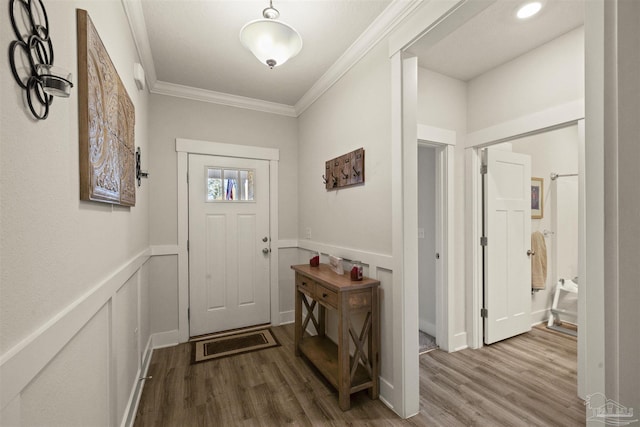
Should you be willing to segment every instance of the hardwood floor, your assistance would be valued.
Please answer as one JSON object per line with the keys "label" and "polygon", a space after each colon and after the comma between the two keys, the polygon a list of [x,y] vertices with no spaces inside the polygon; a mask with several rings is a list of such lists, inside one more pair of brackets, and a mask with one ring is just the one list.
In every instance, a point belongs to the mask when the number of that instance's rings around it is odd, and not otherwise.
{"label": "hardwood floor", "polygon": [[282,346],[274,348],[191,365],[191,343],[154,351],[149,371],[153,379],[147,380],[136,416],[135,426],[343,426],[391,426],[402,425],[425,426],[576,426],[585,424],[585,411],[581,400],[576,397],[576,338],[536,327],[529,333],[477,350],[465,350],[450,354],[437,350],[420,356],[420,414],[403,421],[379,400],[371,401],[365,391],[353,395],[350,411],[339,410],[336,391],[303,359],[295,357],[293,349],[293,324],[272,328]]}

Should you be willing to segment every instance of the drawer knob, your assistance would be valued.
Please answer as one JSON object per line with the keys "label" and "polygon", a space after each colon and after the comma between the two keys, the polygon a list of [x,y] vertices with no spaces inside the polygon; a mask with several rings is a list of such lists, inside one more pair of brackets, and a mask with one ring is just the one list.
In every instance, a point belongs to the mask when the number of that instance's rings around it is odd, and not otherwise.
{"label": "drawer knob", "polygon": [[328,295],[329,294],[323,293],[322,296],[324,298],[326,298]]}

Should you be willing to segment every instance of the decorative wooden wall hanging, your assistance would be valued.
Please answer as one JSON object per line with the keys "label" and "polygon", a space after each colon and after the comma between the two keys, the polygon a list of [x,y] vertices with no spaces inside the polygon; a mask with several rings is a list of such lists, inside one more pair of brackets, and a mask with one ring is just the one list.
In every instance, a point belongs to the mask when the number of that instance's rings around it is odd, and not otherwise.
{"label": "decorative wooden wall hanging", "polygon": [[80,199],[131,206],[135,206],[135,147],[134,138],[135,110],[123,84],[86,10],[77,9],[78,50],[79,133],[80,175]]}
{"label": "decorative wooden wall hanging", "polygon": [[325,173],[323,176],[326,190],[332,190],[365,183],[365,172],[364,151],[363,147],[326,162],[325,167]]}

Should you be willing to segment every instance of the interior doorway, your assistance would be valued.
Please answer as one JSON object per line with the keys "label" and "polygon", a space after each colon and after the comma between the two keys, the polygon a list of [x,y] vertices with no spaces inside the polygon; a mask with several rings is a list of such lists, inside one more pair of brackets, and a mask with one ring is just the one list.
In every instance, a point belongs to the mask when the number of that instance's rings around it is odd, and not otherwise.
{"label": "interior doorway", "polygon": [[[581,136],[577,122],[557,128],[542,130],[526,136],[513,138],[509,141],[491,145],[483,150],[499,151],[509,155],[528,156],[531,160],[531,184],[537,192],[531,195],[532,209],[535,200],[536,206],[531,215],[530,224],[532,236],[537,235],[539,248],[529,248],[535,253],[530,256],[541,263],[538,267],[544,266],[544,272],[538,271],[535,284],[529,281],[535,274],[526,278],[523,289],[531,292],[526,301],[530,309],[530,325],[547,322],[552,314],[554,304],[557,311],[555,317],[556,323],[563,324],[568,327],[560,330],[573,335],[578,322],[577,311],[578,294],[574,292],[558,292],[558,298],[554,300],[557,288],[564,289],[560,284],[574,282],[579,283],[579,206],[580,192],[579,177],[581,170],[580,164]],[[489,247],[496,239],[485,229],[483,234],[488,237]],[[487,344],[487,332],[485,327],[483,341]],[[485,288],[489,285],[485,282]]]}
{"label": "interior doorway", "polygon": [[418,241],[419,261],[418,270],[419,304],[419,353],[423,354],[437,348],[438,343],[437,328],[437,316],[438,308],[436,302],[436,292],[438,276],[436,270],[440,257],[439,250],[436,243],[436,213],[438,208],[436,194],[436,148],[425,144],[418,144]]}

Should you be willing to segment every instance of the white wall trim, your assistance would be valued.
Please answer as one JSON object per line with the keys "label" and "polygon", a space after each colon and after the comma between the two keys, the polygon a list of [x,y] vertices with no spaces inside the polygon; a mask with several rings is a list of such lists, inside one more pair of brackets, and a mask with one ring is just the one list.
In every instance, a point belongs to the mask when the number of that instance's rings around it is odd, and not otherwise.
{"label": "white wall trim", "polygon": [[[398,386],[396,390],[393,386],[390,390],[390,405],[396,413],[405,418],[413,415],[405,410],[404,384],[408,375],[404,362],[404,322],[405,318],[404,309],[403,221],[402,162],[403,131],[402,114],[403,109],[402,100],[402,53],[398,52],[391,58],[391,87],[392,91],[391,102],[391,184],[392,192],[391,196],[392,216],[392,254],[393,286],[392,290],[393,336],[393,341],[392,345],[394,350],[392,357],[395,362],[390,383]],[[381,380],[381,391],[385,389]],[[415,377],[417,371],[411,373]]]}
{"label": "white wall trim", "polygon": [[278,240],[275,246],[279,249],[294,248],[298,248],[299,243],[297,239],[292,239],[286,240]]}
{"label": "white wall trim", "polygon": [[300,99],[295,105],[296,115],[300,115],[308,108],[323,94],[329,89],[385,37],[394,30],[403,19],[421,4],[423,0],[393,0],[387,7],[340,57]]}
{"label": "white wall trim", "polygon": [[[202,154],[207,155],[265,160],[269,161],[269,180],[270,200],[269,205],[271,242],[278,242],[278,173],[279,149],[222,143],[218,142],[176,138],[176,148],[178,164],[177,182],[178,202],[178,300],[179,342],[186,342],[189,338],[189,323],[188,319],[189,299],[189,264],[187,248],[188,234],[188,185],[187,178],[189,154]],[[273,251],[276,245],[272,245],[272,251],[270,257],[270,320],[273,325],[278,325],[280,321],[278,286],[279,286],[278,251]]]}
{"label": "white wall trim", "polygon": [[123,7],[128,20],[133,40],[140,60],[145,71],[145,75],[147,82],[147,87],[150,89],[155,86],[157,79],[154,62],[151,51],[150,44],[148,37],[148,33],[142,7],[140,0],[122,0]]}
{"label": "white wall trim", "polygon": [[[298,248],[310,251],[316,251],[322,254],[329,254],[341,257],[348,261],[357,260],[367,265],[382,268],[389,270],[393,270],[393,261],[391,256],[357,249],[326,244],[309,240],[302,239],[298,241]],[[372,274],[371,267],[369,274]]]}
{"label": "white wall trim", "polygon": [[151,251],[147,248],[136,255],[116,269],[113,273],[103,280],[82,296],[68,306],[15,346],[0,357],[0,408],[4,409],[72,339],[116,294],[118,289],[122,287],[140,268],[149,258]]}
{"label": "white wall trim", "polygon": [[211,103],[233,107],[246,109],[292,117],[297,117],[296,109],[293,106],[246,97],[187,86],[161,81],[157,81],[153,88],[151,89],[151,93],[156,94],[170,96],[192,100]]}
{"label": "white wall trim", "polygon": [[434,142],[440,144],[452,145],[456,145],[456,132],[452,130],[440,128],[421,124],[417,124],[417,136],[419,141]]}
{"label": "white wall trim", "polygon": [[421,318],[419,320],[419,330],[427,334],[435,337],[437,333],[436,331],[436,327],[435,323],[433,323],[425,319]]}
{"label": "white wall trim", "polygon": [[152,342],[152,348],[156,349],[174,346],[182,342],[179,330],[171,330],[152,334],[150,338]]}
{"label": "white wall trim", "polygon": [[[272,159],[269,161],[270,187],[270,213],[269,217],[270,221],[270,244],[269,242],[270,254],[269,258],[270,264],[270,303],[271,301],[270,312],[271,323],[274,327],[280,324],[280,307],[279,284],[279,250],[272,250],[272,242],[279,242],[279,222],[278,209],[279,201],[278,197],[279,163],[277,159]],[[279,157],[279,150],[277,154]]]}
{"label": "white wall trim", "polygon": [[568,124],[575,123],[579,120],[584,118],[584,99],[580,99],[575,101],[563,104],[530,114],[473,132],[466,135],[466,148],[492,144],[538,132],[542,129],[564,126]]}
{"label": "white wall trim", "polygon": [[428,33],[433,39],[434,44],[446,36],[469,19],[491,5],[495,0],[476,1],[468,0],[440,0],[436,1],[424,1],[421,8],[413,10],[411,14],[399,29],[393,33],[389,39],[389,56],[391,57],[397,52],[408,49],[414,43]]}
{"label": "white wall trim", "polygon": [[150,248],[150,256],[156,256],[177,255],[178,253],[178,245],[151,245]]}
{"label": "white wall trim", "polygon": [[265,160],[279,160],[279,149],[253,146],[232,144],[209,141],[178,138],[176,140],[176,151],[191,154],[198,154],[231,157]]}
{"label": "white wall trim", "polygon": [[147,375],[152,353],[151,343],[152,341],[150,336],[143,354],[142,363],[137,372],[137,380],[134,381],[132,389],[120,423],[121,427],[133,426],[137,410],[144,386],[145,380],[139,380]]}
{"label": "white wall trim", "polygon": [[545,322],[549,319],[550,311],[549,307],[544,309],[533,311],[531,313],[531,325],[534,326],[541,323]]}
{"label": "white wall trim", "polygon": [[295,310],[289,310],[291,311],[282,312],[280,313],[279,324],[281,325],[294,323],[295,314]]}
{"label": "white wall trim", "polygon": [[467,339],[467,333],[465,332],[461,332],[454,335],[453,346],[453,350],[456,351],[464,350],[464,349],[468,348]]}
{"label": "white wall trim", "polygon": [[392,410],[397,413],[398,411],[390,401],[385,398],[385,396],[394,396],[395,392],[394,386],[385,378],[381,376],[379,379],[380,383],[380,388],[379,399],[387,406]]}

